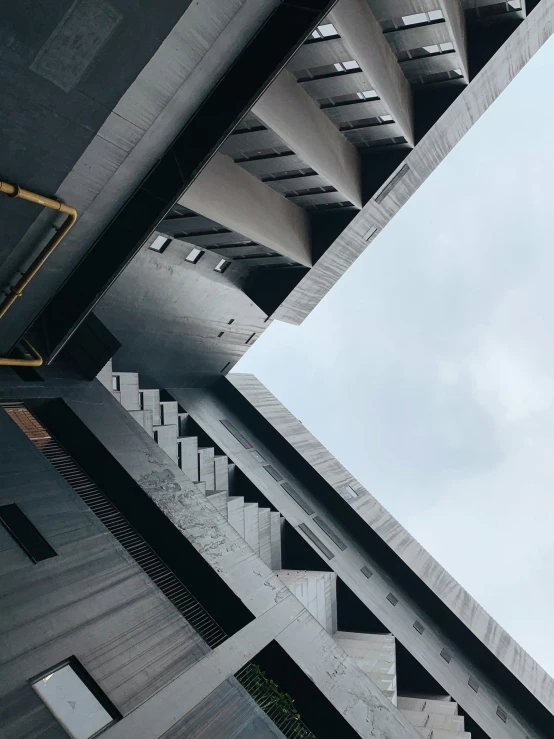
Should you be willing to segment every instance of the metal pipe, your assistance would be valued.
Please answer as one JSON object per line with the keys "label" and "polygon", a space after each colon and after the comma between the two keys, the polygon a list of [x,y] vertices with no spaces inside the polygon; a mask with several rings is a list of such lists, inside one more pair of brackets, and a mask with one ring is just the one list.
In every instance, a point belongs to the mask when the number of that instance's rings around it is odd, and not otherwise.
{"label": "metal pipe", "polygon": [[[55,199],[49,198],[8,183],[0,181],[0,192],[12,197],[29,201],[47,208],[67,214],[67,218],[15,285],[10,288],[10,294],[5,297],[0,304],[0,319],[2,318],[27,286],[69,231],[77,219],[77,212],[74,208]],[[0,366],[41,366],[44,362],[40,355],[28,341],[23,340],[34,357],[33,359],[6,358],[0,358]]]}

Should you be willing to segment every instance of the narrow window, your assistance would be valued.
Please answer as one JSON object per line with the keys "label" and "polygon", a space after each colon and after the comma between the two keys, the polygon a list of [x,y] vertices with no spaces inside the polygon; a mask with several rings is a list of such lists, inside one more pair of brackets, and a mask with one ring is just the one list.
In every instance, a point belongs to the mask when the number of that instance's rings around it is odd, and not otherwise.
{"label": "narrow window", "polygon": [[290,483],[285,482],[281,484],[283,488],[308,515],[312,515],[314,512],[310,506],[302,497]]}
{"label": "narrow window", "polygon": [[252,450],[251,455],[260,463],[262,463],[267,461],[265,457],[259,452],[255,450]]}
{"label": "narrow window", "polygon": [[116,391],[120,391],[120,376],[118,375],[113,375],[112,378],[112,390]]}
{"label": "narrow window", "polygon": [[366,566],[362,566],[361,571],[364,575],[368,579],[373,576],[373,572]]}
{"label": "narrow window", "polygon": [[214,271],[221,273],[222,273],[226,270],[230,263],[230,260],[222,259],[221,259],[216,266],[215,265]]}
{"label": "narrow window", "polygon": [[223,330],[222,333],[221,331],[218,335],[218,338],[221,338],[224,334]]}
{"label": "narrow window", "polygon": [[328,559],[333,559],[334,555],[323,543],[309,528],[307,525],[302,523],[299,527],[303,532],[314,544],[324,555]]}
{"label": "narrow window", "polygon": [[507,713],[504,709],[497,705],[496,714],[505,724],[507,721]]}
{"label": "narrow window", "polygon": [[168,246],[171,241],[171,239],[164,236],[157,236],[149,248],[160,253],[162,253]]}
{"label": "narrow window", "polygon": [[264,465],[264,469],[277,481],[279,482],[283,480],[284,479],[282,475],[271,465]]}
{"label": "narrow window", "polygon": [[440,655],[447,663],[451,663],[452,655],[444,648],[440,651]]}
{"label": "narrow window", "polygon": [[203,251],[199,249],[195,248],[193,248],[188,254],[185,258],[185,261],[195,264],[198,262],[201,257],[203,253]]}
{"label": "narrow window", "polygon": [[57,556],[56,552],[43,537],[38,530],[25,515],[16,504],[0,505],[0,521],[12,537],[21,547],[35,564],[36,563]]}
{"label": "narrow window", "polygon": [[364,234],[363,238],[365,241],[369,241],[372,236],[377,232],[377,226],[373,226]]}
{"label": "narrow window", "polygon": [[425,628],[420,622],[416,620],[413,625],[413,627],[418,633],[423,634],[425,630]]}
{"label": "narrow window", "polygon": [[315,516],[313,520],[326,534],[336,545],[342,552],[347,548],[346,545],[325,521],[319,516]]}
{"label": "narrow window", "polygon": [[394,606],[396,606],[398,602],[398,599],[394,594],[390,593],[387,596],[387,600]]}
{"label": "narrow window", "polygon": [[76,659],[73,658],[49,670],[31,681],[32,687],[72,739],[90,739],[120,719],[121,715]]}
{"label": "narrow window", "polygon": [[220,421],[225,428],[237,439],[244,448],[248,449],[252,449],[254,447],[252,445],[240,431],[228,420],[222,419]]}
{"label": "narrow window", "polygon": [[479,685],[477,681],[471,676],[470,675],[468,682],[469,687],[476,693],[477,693],[479,689]]}

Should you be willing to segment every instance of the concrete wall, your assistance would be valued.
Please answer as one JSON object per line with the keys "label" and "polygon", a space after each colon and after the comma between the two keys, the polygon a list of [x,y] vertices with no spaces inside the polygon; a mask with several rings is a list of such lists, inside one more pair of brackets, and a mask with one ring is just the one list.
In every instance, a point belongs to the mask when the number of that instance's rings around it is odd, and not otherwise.
{"label": "concrete wall", "polygon": [[128,714],[209,652],[206,645],[140,568],[113,538],[95,516],[58,474],[4,411],[0,408],[0,504],[16,503],[56,551],[58,556],[34,564],[0,524],[0,720],[2,738],[8,739],[62,739],[67,736],[28,683],[34,676],[74,654],[124,716]]}

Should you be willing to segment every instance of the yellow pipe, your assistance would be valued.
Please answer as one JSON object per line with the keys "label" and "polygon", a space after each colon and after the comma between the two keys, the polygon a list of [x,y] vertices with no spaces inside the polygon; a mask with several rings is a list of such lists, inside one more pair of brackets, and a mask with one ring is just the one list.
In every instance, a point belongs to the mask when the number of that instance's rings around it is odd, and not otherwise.
{"label": "yellow pipe", "polygon": [[[74,208],[61,202],[4,182],[0,181],[0,192],[12,197],[29,201],[47,208],[67,214],[67,218],[37,257],[15,285],[10,288],[10,294],[4,298],[0,304],[0,320],[17,299],[21,296],[24,289],[34,277],[74,224],[77,218],[77,213]],[[43,362],[42,357],[28,342],[23,340],[36,358],[30,359],[0,358],[0,365],[19,366],[40,366]]]}

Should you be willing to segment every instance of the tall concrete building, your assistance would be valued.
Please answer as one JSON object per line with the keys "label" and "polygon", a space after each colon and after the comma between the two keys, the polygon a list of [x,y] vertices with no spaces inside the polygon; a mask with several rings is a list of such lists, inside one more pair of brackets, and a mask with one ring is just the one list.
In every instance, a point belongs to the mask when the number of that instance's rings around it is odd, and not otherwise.
{"label": "tall concrete building", "polygon": [[142,0],[63,0],[48,6],[24,1],[1,8],[0,278],[5,291],[0,306],[0,736],[4,739],[240,739],[280,737],[299,739],[553,739],[554,681],[253,376],[228,373],[274,319],[300,323],[552,33],[554,1],[422,0]]}

